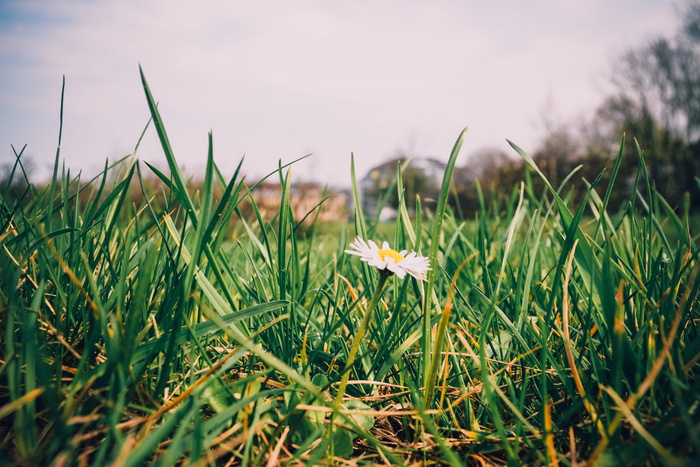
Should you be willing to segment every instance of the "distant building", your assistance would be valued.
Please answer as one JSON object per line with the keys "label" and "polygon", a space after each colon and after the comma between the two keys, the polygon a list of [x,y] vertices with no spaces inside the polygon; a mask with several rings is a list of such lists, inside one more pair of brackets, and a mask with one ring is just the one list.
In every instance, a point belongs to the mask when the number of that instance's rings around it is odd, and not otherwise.
{"label": "distant building", "polygon": [[[324,199],[324,187],[317,183],[295,183],[290,186],[290,197],[289,202],[295,219],[298,223]],[[279,212],[282,190],[281,184],[269,182],[263,182],[253,189],[253,197],[263,219],[269,220]],[[344,192],[337,192],[326,190],[325,195],[326,199],[319,208],[321,211],[318,218],[322,221],[346,221],[348,216],[348,195]],[[315,213],[311,213],[307,219],[309,221],[315,217]]]}
{"label": "distant building", "polygon": [[[360,187],[362,198],[362,209],[367,217],[374,218],[377,214],[378,207],[396,177],[398,164],[401,164],[403,186],[407,207],[409,211],[413,210],[416,195],[420,196],[422,202],[428,199],[437,199],[440,191],[447,165],[443,162],[433,158],[416,158],[408,159],[401,157],[383,163],[371,169],[368,173],[360,182]],[[387,204],[380,213],[380,220],[389,220],[396,215],[396,209],[398,205],[398,195],[395,189],[389,195]],[[459,180],[462,169],[456,168],[455,173],[455,180]]]}

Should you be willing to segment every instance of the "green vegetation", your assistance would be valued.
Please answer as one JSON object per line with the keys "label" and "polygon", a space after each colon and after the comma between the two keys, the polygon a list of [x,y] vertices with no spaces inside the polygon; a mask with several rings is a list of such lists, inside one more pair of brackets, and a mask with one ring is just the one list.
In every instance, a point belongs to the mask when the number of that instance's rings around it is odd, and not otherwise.
{"label": "green vegetation", "polygon": [[[572,465],[596,459],[602,465],[654,463],[677,465],[700,458],[699,244],[690,227],[689,202],[677,213],[650,184],[643,152],[638,150],[635,192],[618,212],[609,206],[621,165],[625,143],[602,192],[595,181],[577,187],[570,178],[557,191],[525,152],[514,146],[530,167],[508,195],[485,196],[477,184],[478,211],[472,220],[460,220],[447,205],[451,179],[464,134],[456,142],[435,209],[425,210],[421,198],[405,199],[400,171],[394,185],[400,201],[397,221],[381,230],[356,207],[354,223],[329,236],[311,211],[311,224],[301,233],[289,201],[290,174],[283,166],[273,173],[283,188],[276,217],[265,222],[253,205],[253,217],[240,215],[239,203],[253,198],[238,171],[227,181],[215,166],[211,143],[203,182],[193,191],[180,172],[155,103],[144,78],[144,88],[171,174],[147,166],[167,187],[149,193],[139,161],[121,160],[87,183],[67,169],[59,173],[59,153],[52,183],[2,198],[0,269],[0,443],[5,461],[26,465],[284,465],[436,463],[442,465]],[[343,251],[355,235],[423,253],[433,264],[426,281],[390,276],[382,294],[373,299],[380,272]],[[353,345],[369,302],[378,303],[363,338]],[[346,393],[336,396],[345,372],[349,372]],[[23,178],[19,155],[13,177]],[[142,194],[135,198],[129,186],[139,184]],[[358,351],[346,369],[351,347]]]}

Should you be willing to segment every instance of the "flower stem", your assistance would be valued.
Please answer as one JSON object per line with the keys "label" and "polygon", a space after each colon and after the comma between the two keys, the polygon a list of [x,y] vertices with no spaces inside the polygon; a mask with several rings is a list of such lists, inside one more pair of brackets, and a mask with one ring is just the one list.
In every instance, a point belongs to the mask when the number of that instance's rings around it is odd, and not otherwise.
{"label": "flower stem", "polygon": [[385,270],[380,270],[380,277],[375,290],[371,298],[361,322],[353,340],[346,362],[343,375],[334,402],[334,408],[339,410],[345,392],[351,371],[351,368],[360,345],[367,331],[368,326],[373,316],[374,310],[380,298],[383,289],[388,279],[393,273]]}

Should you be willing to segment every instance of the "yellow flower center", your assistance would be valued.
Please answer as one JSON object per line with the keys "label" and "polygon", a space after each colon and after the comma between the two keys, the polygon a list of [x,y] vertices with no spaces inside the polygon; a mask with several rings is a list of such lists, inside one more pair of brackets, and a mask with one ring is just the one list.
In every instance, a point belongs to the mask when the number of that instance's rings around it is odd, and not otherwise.
{"label": "yellow flower center", "polygon": [[394,263],[397,263],[404,259],[404,256],[403,256],[396,251],[392,249],[379,249],[378,253],[382,260],[386,261],[386,257],[392,258],[394,261]]}

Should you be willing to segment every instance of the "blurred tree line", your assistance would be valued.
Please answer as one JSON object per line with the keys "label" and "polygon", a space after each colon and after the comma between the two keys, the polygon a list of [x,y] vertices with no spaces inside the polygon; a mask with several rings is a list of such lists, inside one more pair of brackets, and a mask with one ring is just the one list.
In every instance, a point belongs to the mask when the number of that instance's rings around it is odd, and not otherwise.
{"label": "blurred tree line", "polygon": [[26,156],[22,157],[26,145],[18,153],[13,146],[14,159],[10,162],[5,162],[0,164],[0,193],[1,199],[20,200],[26,196],[29,190],[30,182],[29,177],[34,169],[34,163],[30,156]]}
{"label": "blurred tree line", "polygon": [[[686,4],[682,14],[682,26],[673,37],[659,37],[622,54],[613,65],[611,81],[614,90],[602,103],[589,121],[585,121],[576,128],[561,122],[549,113],[544,118],[545,134],[538,149],[531,155],[555,188],[578,166],[582,166],[575,179],[586,178],[590,183],[606,168],[598,187],[601,192],[607,188],[623,135],[626,139],[620,171],[611,200],[611,206],[617,207],[631,198],[639,162],[635,139],[644,153],[645,165],[652,186],[675,208],[682,207],[685,194],[689,195],[691,210],[700,212],[700,83],[700,1],[694,0]],[[461,208],[469,210],[477,205],[472,184],[478,179],[483,189],[499,191],[512,187],[523,178],[522,164],[498,149],[484,149],[471,156],[467,168],[466,185],[458,189]],[[645,190],[643,182],[636,188]]]}

